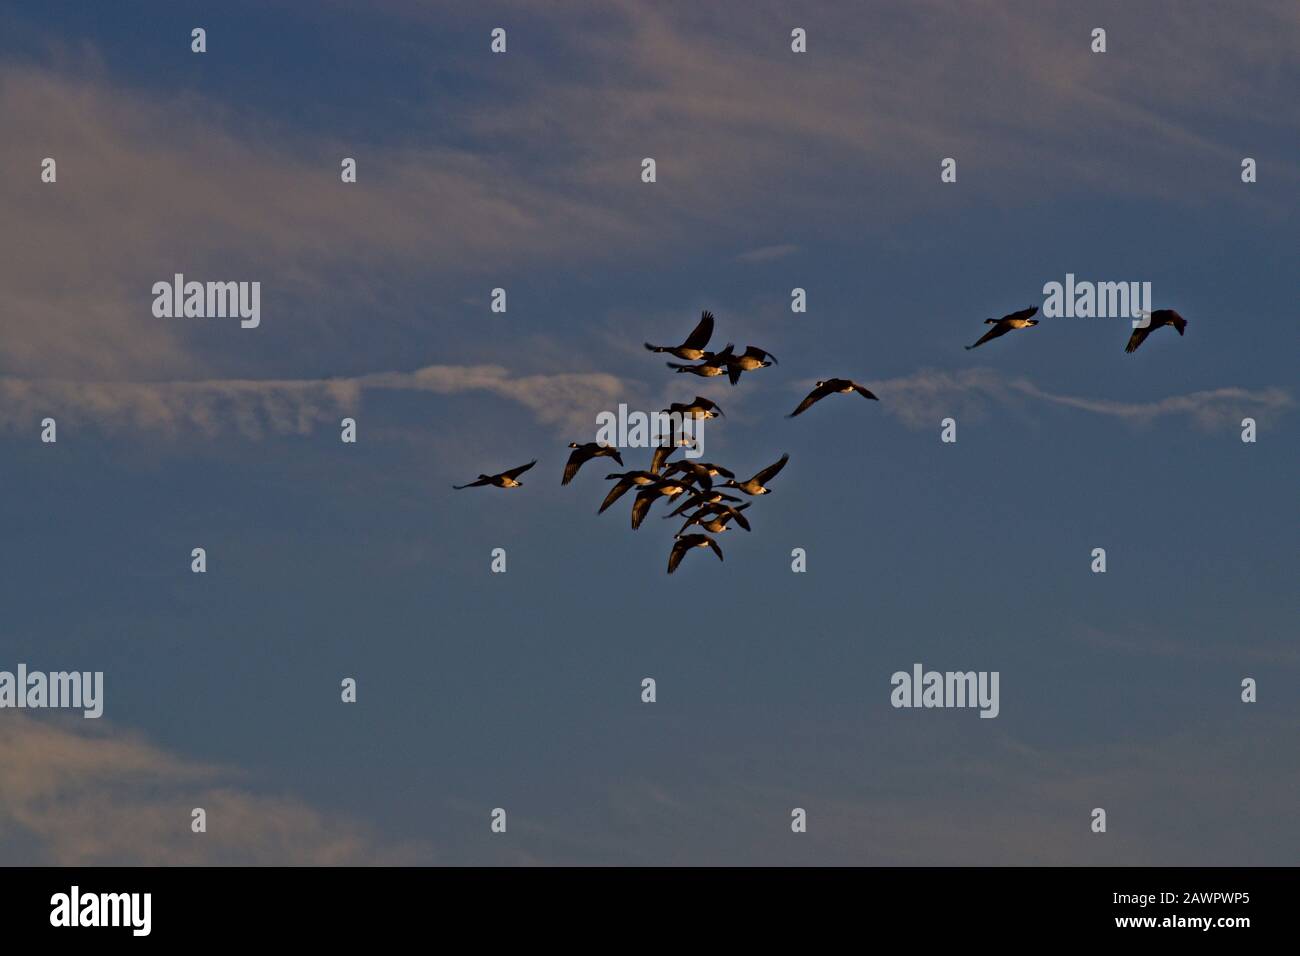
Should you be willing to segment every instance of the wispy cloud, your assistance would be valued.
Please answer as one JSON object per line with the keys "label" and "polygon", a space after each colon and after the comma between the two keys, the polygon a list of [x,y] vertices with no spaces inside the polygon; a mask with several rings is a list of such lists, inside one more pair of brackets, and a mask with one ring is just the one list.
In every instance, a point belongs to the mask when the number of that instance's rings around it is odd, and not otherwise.
{"label": "wispy cloud", "polygon": [[[528,410],[538,423],[580,435],[594,430],[596,414],[647,395],[642,384],[599,371],[515,376],[499,365],[431,365],[407,372],[390,371],[345,378],[314,380],[213,380],[186,382],[88,382],[0,378],[0,430],[34,430],[46,415],[73,426],[89,425],[113,432],[135,429],[175,437],[197,432],[206,436],[234,432],[252,440],[277,435],[306,435],[322,424],[337,425],[341,416],[357,414],[366,391],[389,391],[451,395],[480,392],[505,398]],[[1237,424],[1246,415],[1262,419],[1287,412],[1296,404],[1288,391],[1278,387],[1253,390],[1235,387],[1211,389],[1139,403],[1055,394],[1022,377],[1009,378],[989,368],[955,371],[924,369],[907,376],[871,383],[885,409],[909,427],[933,427],[943,416],[983,416],[995,408],[1023,408],[1025,398],[1144,425],[1163,417],[1184,417],[1203,429]]]}
{"label": "wispy cloud", "polygon": [[799,247],[794,244],[778,244],[757,248],[735,256],[736,261],[750,263],[761,263],[783,258],[796,252]]}
{"label": "wispy cloud", "polygon": [[[581,75],[493,77],[494,97],[456,120],[458,149],[417,144],[346,144],[207,100],[195,91],[149,91],[119,82],[91,54],[56,66],[0,63],[0,165],[19,172],[0,181],[6,228],[0,236],[0,280],[10,306],[0,313],[0,373],[70,378],[197,377],[213,373],[183,324],[139,326],[147,316],[149,283],[176,272],[274,273],[277,289],[339,297],[339,270],[352,270],[342,292],[360,304],[380,272],[501,273],[536,264],[644,256],[647,234],[663,249],[735,249],[763,226],[816,215],[823,236],[860,232],[863,201],[881,224],[950,198],[937,187],[938,158],[953,155],[981,172],[963,179],[963,189],[1031,203],[1066,184],[1187,201],[1207,188],[1188,189],[1177,173],[1193,155],[1216,166],[1236,166],[1241,147],[1211,139],[1202,114],[1275,122],[1288,91],[1284,83],[1244,82],[1239,63],[1286,64],[1296,21],[1293,3],[1260,3],[1227,34],[1201,19],[1130,10],[1112,18],[1113,53],[1102,59],[1087,53],[1087,28],[1068,3],[1030,12],[977,12],[949,0],[927,0],[881,21],[865,11],[808,11],[810,54],[788,52],[789,13],[779,4],[756,4],[738,19],[724,5],[574,4],[547,24],[546,37],[584,65]],[[346,154],[359,158],[359,183],[346,189],[338,182],[338,162]],[[38,154],[52,155],[61,164],[57,187],[38,182]],[[644,154],[658,157],[660,180],[651,191],[636,177]],[[1292,156],[1271,157],[1270,177],[1300,181]],[[762,262],[787,253],[786,243],[741,253],[741,261]],[[394,3],[395,16],[445,16],[445,11]],[[1098,148],[1137,140],[1144,144],[1144,162],[1135,166],[1127,149]],[[1196,62],[1196,71],[1150,71],[1152,62]],[[598,33],[576,27],[595,11],[609,22]],[[953,91],[979,89],[979,109]],[[1007,58],[1006,49],[1033,50],[1034,56]],[[1130,52],[1140,32],[1142,56]]]}
{"label": "wispy cloud", "polygon": [[175,438],[197,432],[205,437],[232,432],[252,440],[277,435],[306,435],[322,424],[338,425],[341,416],[357,414],[366,390],[421,392],[443,395],[478,392],[492,393],[520,404],[543,425],[593,430],[596,412],[615,407],[628,388],[618,377],[603,373],[568,373],[512,377],[504,367],[433,365],[410,372],[384,372],[359,377],[316,380],[213,380],[186,382],[91,382],[0,378],[0,430],[36,430],[44,417],[51,416],[62,425],[90,425],[111,432],[138,430]]}
{"label": "wispy cloud", "polygon": [[[621,232],[632,235],[632,223],[589,199],[573,199],[519,175],[499,158],[445,148],[356,146],[296,135],[277,140],[265,118],[238,117],[194,95],[170,96],[119,86],[98,67],[82,75],[26,65],[0,64],[0,165],[17,172],[0,180],[0,208],[5,209],[5,229],[0,234],[0,285],[6,289],[6,308],[0,311],[0,373],[83,379],[204,375],[211,365],[193,345],[194,323],[161,322],[151,317],[151,284],[179,272],[207,279],[256,278],[280,295],[347,297],[363,304],[371,284],[394,270],[480,273],[487,263],[506,272],[535,260],[558,261],[577,250],[600,249]],[[344,155],[358,158],[360,181],[353,187],[339,183],[339,164]],[[57,184],[39,182],[39,160],[47,154],[58,162]]]}
{"label": "wispy cloud", "polygon": [[[428,847],[387,845],[361,824],[318,810],[293,797],[255,793],[238,771],[179,758],[132,734],[107,726],[90,729],[80,724],[41,720],[10,712],[0,724],[0,766],[0,846],[7,861],[43,865],[317,865],[401,863],[428,856]],[[191,811],[201,806],[207,813],[207,833],[191,832]]]}
{"label": "wispy cloud", "polygon": [[302,381],[209,381],[142,383],[132,382],[89,382],[0,378],[0,427],[12,431],[37,429],[43,417],[53,417],[62,426],[90,425],[111,432],[136,430],[176,437],[196,432],[207,437],[231,431],[252,439],[284,434],[310,434],[318,424],[329,421],[337,425],[340,415],[357,410],[361,391],[355,380]]}
{"label": "wispy cloud", "polygon": [[960,371],[924,369],[908,376],[872,383],[873,390],[880,396],[882,407],[911,427],[934,427],[943,416],[984,415],[991,407],[1016,405],[1023,406],[1026,398],[1114,418],[1142,426],[1164,417],[1184,416],[1204,429],[1236,424],[1245,416],[1259,417],[1282,414],[1295,407],[1292,395],[1278,386],[1253,390],[1237,387],[1224,387],[1165,397],[1148,402],[1132,402],[1058,394],[1043,389],[1024,377],[1008,377],[992,369],[980,368]]}

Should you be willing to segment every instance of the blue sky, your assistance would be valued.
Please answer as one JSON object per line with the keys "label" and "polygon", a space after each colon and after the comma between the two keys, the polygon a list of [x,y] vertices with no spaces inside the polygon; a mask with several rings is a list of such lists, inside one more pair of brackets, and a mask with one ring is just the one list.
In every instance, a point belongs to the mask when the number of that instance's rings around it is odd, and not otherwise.
{"label": "blue sky", "polygon": [[[1283,3],[1213,14],[1172,4],[1024,5],[993,12],[939,2],[865,10],[841,5],[576,3],[542,15],[524,4],[391,4],[358,13],[347,4],[135,4],[128,15],[60,2],[0,14],[4,314],[0,314],[0,447],[3,464],[0,666],[105,671],[105,717],[99,722],[0,711],[0,858],[7,862],[830,863],[1292,863],[1297,840],[1295,588],[1296,10]],[[789,451],[792,461],[750,513],[755,531],[724,534],[725,563],[695,552],[668,578],[669,521],[628,529],[626,504],[595,515],[606,488],[599,462],[560,488],[567,442],[593,439],[596,413],[622,403],[651,410],[698,394],[716,398],[728,416],[707,430],[708,457],[750,474]],[[1043,301],[1042,285],[1070,274],[1097,281],[1151,281],[1155,303],[1189,319],[1185,338],[1163,329],[1128,356],[1125,319],[1052,319],[969,352],[986,319]],[[674,375],[639,343],[680,341],[706,307],[718,315],[716,341],[767,347],[782,363],[723,385]],[[1001,672],[1001,715],[891,709],[889,675],[913,664]],[[150,286],[173,275],[262,282],[262,324],[153,318]],[[795,421],[783,418],[817,378],[851,376],[878,392],[880,404],[834,395]],[[450,485],[536,458],[523,489],[452,492]],[[192,806],[209,806],[209,833],[188,832]],[[359,443],[338,442],[342,415],[357,417]],[[492,27],[508,28],[508,54],[487,52]],[[358,183],[339,183],[340,157],[358,158]],[[789,53],[791,27],[808,29],[809,53]],[[56,446],[38,441],[45,414],[60,421]],[[39,182],[41,157],[58,158],[58,184]],[[341,677],[358,678],[358,704],[339,702]],[[507,808],[509,833],[489,833],[489,810]],[[793,806],[809,810],[809,833],[789,833]],[[491,548],[507,548],[509,572],[489,573]],[[641,157],[657,158],[658,183],[639,182]],[[1088,51],[1093,26],[1108,29],[1108,53]],[[1111,815],[1105,836],[1087,830],[1095,806]],[[189,573],[194,546],[208,549],[208,574]],[[189,29],[202,25],[209,52],[189,53]],[[958,159],[958,183],[939,183],[944,156]],[[790,313],[791,288],[808,290],[808,313]],[[487,310],[495,286],[508,289],[508,313]],[[1259,681],[1259,703],[1239,701],[1244,676]],[[1259,182],[1240,182],[1243,156],[1258,159]],[[1108,573],[1089,573],[1092,548],[1107,549]],[[1260,422],[1256,444],[1240,442],[1242,417]],[[639,702],[644,676],[657,679],[658,703]],[[938,440],[946,416],[959,421],[955,446]],[[790,573],[793,547],[808,551],[808,573]]]}

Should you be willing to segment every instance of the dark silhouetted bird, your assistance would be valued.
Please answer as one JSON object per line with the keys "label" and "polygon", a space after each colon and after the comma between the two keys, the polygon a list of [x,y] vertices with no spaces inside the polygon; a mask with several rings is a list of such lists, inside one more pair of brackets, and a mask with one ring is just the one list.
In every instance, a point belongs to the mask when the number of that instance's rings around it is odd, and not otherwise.
{"label": "dark silhouetted bird", "polygon": [[527,471],[536,464],[536,459],[526,464],[495,475],[480,475],[477,480],[468,484],[459,486],[453,486],[454,489],[459,490],[466,488],[491,485],[502,488],[513,488],[521,486],[522,482],[517,480],[518,476]]}
{"label": "dark silhouetted bird", "polygon": [[686,552],[692,548],[703,547],[709,547],[716,553],[720,561],[724,560],[722,551],[716,541],[704,534],[677,535],[670,554],[667,573],[672,574],[677,568]]}
{"label": "dark silhouetted bird", "polygon": [[706,356],[705,347],[712,335],[714,324],[714,315],[708,311],[704,311],[697,326],[681,345],[669,347],[663,346],[654,346],[648,342],[644,343],[646,349],[658,353],[668,353],[687,361],[696,361]]}
{"label": "dark silhouetted bird", "polygon": [[725,478],[734,478],[735,476],[733,472],[716,464],[689,460],[681,460],[671,464],[665,469],[664,474],[669,475],[677,473],[690,473],[695,475],[704,489],[710,490],[712,486],[711,479],[720,475]]}
{"label": "dark silhouetted bird", "polygon": [[863,386],[850,380],[836,378],[817,382],[815,387],[787,417],[792,418],[802,413],[817,402],[831,394],[856,392],[865,398],[873,400],[878,400],[876,395]]}
{"label": "dark silhouetted bird", "polygon": [[741,501],[742,499],[736,496],[728,495],[716,489],[699,492],[693,494],[668,515],[664,516],[666,520],[682,514],[687,511],[704,505],[717,503],[723,501]]}
{"label": "dark silhouetted bird", "polygon": [[738,525],[748,532],[752,529],[742,512],[751,506],[749,502],[734,508],[721,504],[705,505],[694,514],[689,516],[679,532],[683,534],[692,524],[698,524],[705,530],[715,533],[725,532],[730,521],[734,519]]}
{"label": "dark silhouetted bird", "polygon": [[777,364],[777,359],[769,352],[754,346],[748,346],[743,354],[729,358],[727,362],[727,373],[732,386],[736,385],[742,373]]}
{"label": "dark silhouetted bird", "polygon": [[713,353],[705,353],[702,361],[697,365],[686,365],[670,362],[666,363],[668,367],[673,368],[679,373],[689,373],[704,377],[715,377],[723,374],[727,371],[730,361],[734,358],[732,351],[734,347],[733,343],[729,343],[721,352]]}
{"label": "dark silhouetted bird", "polygon": [[656,444],[652,456],[652,460],[649,470],[656,473],[660,471],[669,457],[679,448],[689,448],[695,446],[695,440],[680,434],[673,439],[666,436],[659,436],[657,440],[661,444]]}
{"label": "dark silhouetted bird", "polygon": [[778,474],[790,459],[787,452],[776,462],[757,473],[754,477],[743,482],[738,482],[731,478],[723,483],[723,487],[733,487],[751,496],[760,495],[770,493],[771,489],[765,487],[766,483]]}
{"label": "dark silhouetted bird", "polygon": [[695,419],[710,419],[716,417],[724,417],[720,407],[712,401],[697,395],[690,403],[672,403],[665,411],[670,414],[674,414]]}
{"label": "dark silhouetted bird", "polygon": [[680,479],[664,479],[642,488],[638,493],[633,505],[631,523],[634,530],[641,525],[651,505],[661,497],[672,498],[688,490],[692,479],[688,478]]}
{"label": "dark silhouetted bird", "polygon": [[1040,321],[1030,318],[1039,311],[1035,306],[1005,316],[997,320],[990,318],[985,320],[986,324],[994,326],[988,331],[975,343],[964,348],[971,350],[1014,329],[1021,329],[1036,326]]}
{"label": "dark silhouetted bird", "polygon": [[1179,313],[1171,309],[1159,309],[1149,313],[1150,322],[1148,326],[1134,328],[1125,349],[1125,353],[1131,353],[1136,351],[1150,333],[1163,326],[1173,326],[1181,337],[1184,333],[1187,322]]}
{"label": "dark silhouetted bird", "polygon": [[642,471],[630,471],[623,473],[612,473],[606,476],[607,479],[619,479],[607,495],[599,509],[598,514],[604,512],[632,487],[652,484],[660,480],[660,476],[654,473]]}
{"label": "dark silhouetted bird", "polygon": [[611,446],[603,445],[596,442],[589,442],[581,445],[570,442],[569,447],[574,450],[567,461],[562,478],[562,485],[567,485],[573,478],[584,463],[596,457],[612,457],[619,465],[623,465],[623,461],[617,449]]}

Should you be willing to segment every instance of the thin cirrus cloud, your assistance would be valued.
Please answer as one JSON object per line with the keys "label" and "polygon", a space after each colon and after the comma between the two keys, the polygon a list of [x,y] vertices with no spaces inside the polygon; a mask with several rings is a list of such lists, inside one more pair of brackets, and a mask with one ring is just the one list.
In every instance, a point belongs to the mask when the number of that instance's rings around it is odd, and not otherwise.
{"label": "thin cirrus cloud", "polygon": [[[1211,22],[1180,15],[1173,3],[1116,11],[1107,20],[1116,52],[1101,57],[1090,52],[1091,21],[1071,3],[1044,3],[1031,10],[975,9],[954,0],[927,0],[880,16],[866,8],[808,7],[793,17],[784,3],[753,3],[739,20],[723,5],[668,6],[622,1],[587,6],[621,21],[595,38],[580,30],[557,31],[559,43],[572,43],[571,55],[600,64],[605,81],[598,90],[583,82],[555,80],[527,96],[528,110],[513,102],[476,111],[473,129],[497,136],[554,136],[584,145],[582,179],[610,187],[626,179],[624,143],[654,143],[669,206],[702,217],[744,196],[749,217],[795,204],[842,210],[858,193],[828,196],[816,188],[832,166],[839,182],[857,182],[876,216],[891,217],[947,198],[936,188],[939,157],[958,156],[981,171],[965,188],[1004,195],[1009,181],[1022,203],[1069,185],[1188,201],[1174,173],[1194,155],[1216,165],[1240,160],[1236,146],[1204,121],[1240,121],[1242,112],[1267,123],[1289,97],[1284,81],[1243,85],[1242,59],[1282,68],[1288,60],[1296,18],[1293,3],[1264,3],[1228,37]],[[790,29],[807,27],[809,55],[790,53]],[[1151,71],[1151,62],[1196,62],[1196,71]],[[1298,178],[1293,159],[1282,153],[1271,160],[1290,181]],[[1140,139],[1148,158],[1135,162],[1129,143]],[[1140,35],[1141,55],[1129,55],[1127,42]],[[970,96],[976,90],[980,109],[969,110]],[[1027,51],[1025,56],[1006,57],[1006,49]],[[1215,188],[1232,189],[1231,176]]]}
{"label": "thin cirrus cloud", "polygon": [[1255,390],[1236,387],[1223,387],[1170,396],[1148,402],[1132,402],[1058,394],[1043,389],[1025,377],[1009,377],[989,368],[949,371],[926,368],[909,375],[871,384],[883,407],[910,428],[934,427],[942,417],[953,415],[980,415],[995,405],[1022,404],[1025,396],[1044,402],[1142,425],[1163,417],[1185,416],[1199,427],[1212,428],[1239,422],[1242,416],[1264,417],[1288,412],[1295,404],[1291,394],[1278,386]]}
{"label": "thin cirrus cloud", "polygon": [[[255,793],[237,771],[174,756],[132,733],[109,727],[83,728],[76,722],[50,721],[11,713],[0,725],[0,831],[0,855],[39,865],[355,865],[409,863],[429,856],[427,846],[386,844],[361,824],[320,811],[295,798]],[[206,810],[208,832],[192,833],[192,809]]]}
{"label": "thin cirrus cloud", "polygon": [[[529,411],[537,422],[563,432],[590,433],[597,413],[614,409],[645,391],[641,385],[608,373],[582,372],[515,376],[499,365],[431,365],[407,372],[389,371],[354,377],[316,380],[209,380],[154,383],[0,379],[0,428],[13,432],[32,428],[46,416],[77,426],[87,425],[114,432],[134,429],[174,437],[196,433],[207,436],[233,432],[254,440],[276,435],[310,435],[319,425],[338,425],[341,416],[357,414],[366,391],[387,391],[444,396],[484,392],[510,401]],[[956,371],[929,369],[872,384],[884,409],[909,428],[930,428],[947,415],[981,415],[997,405],[1023,404],[1022,397],[1140,425],[1165,417],[1183,417],[1199,427],[1212,428],[1238,423],[1243,415],[1261,419],[1290,412],[1295,403],[1290,393],[1278,386],[1254,390],[1237,387],[1207,389],[1141,403],[1058,394],[1043,389],[1025,377],[1008,377],[991,368]]]}
{"label": "thin cirrus cloud", "polygon": [[341,416],[357,414],[365,391],[393,391],[445,395],[484,392],[503,397],[529,410],[540,424],[590,431],[596,412],[614,407],[628,387],[617,377],[603,373],[568,373],[514,377],[499,366],[455,366],[433,365],[410,372],[384,372],[359,377],[316,380],[211,380],[168,382],[94,382],[0,378],[0,428],[13,432],[34,428],[46,417],[52,417],[61,425],[90,426],[117,433],[135,430],[176,438],[196,433],[208,437],[231,432],[253,440],[279,435],[308,435],[321,425],[338,425]]}
{"label": "thin cirrus cloud", "polygon": [[[102,70],[83,77],[31,65],[0,64],[0,166],[32,173],[0,178],[0,207],[5,209],[5,229],[0,232],[0,285],[6,289],[7,309],[0,311],[0,374],[86,379],[199,377],[209,369],[201,353],[187,342],[184,326],[154,326],[142,337],[139,322],[150,317],[151,284],[179,272],[194,276],[206,271],[272,280],[276,289],[312,296],[339,296],[339,268],[425,271],[431,262],[443,273],[477,273],[488,263],[504,270],[607,246],[621,231],[631,235],[631,224],[593,201],[573,200],[514,175],[502,160],[443,148],[347,147],[324,140],[273,140],[203,116],[227,114],[190,95],[175,98],[115,86]],[[357,188],[341,188],[338,182],[341,157],[360,154]],[[58,183],[41,184],[38,173],[42,154],[57,159]],[[346,284],[347,295],[365,301],[365,280]]]}
{"label": "thin cirrus cloud", "polygon": [[[826,236],[859,233],[863,201],[882,224],[944,199],[937,185],[938,158],[955,155],[981,172],[962,187],[989,195],[1015,181],[1015,195],[1027,204],[1070,185],[1189,201],[1178,172],[1191,160],[1235,168],[1241,149],[1222,128],[1245,117],[1271,121],[1288,100],[1280,82],[1296,20],[1293,4],[1261,3],[1228,37],[1197,19],[1172,15],[1150,28],[1160,9],[1116,12],[1110,32],[1117,49],[1100,68],[1071,5],[1054,5],[1024,16],[931,0],[881,22],[866,12],[809,10],[810,56],[788,52],[789,15],[781,5],[758,4],[738,22],[721,10],[625,3],[598,6],[616,25],[598,35],[563,28],[591,12],[580,4],[561,12],[550,40],[602,77],[601,83],[525,71],[511,80],[484,62],[469,61],[470,87],[492,90],[456,120],[461,150],[419,144],[348,144],[204,99],[200,91],[152,91],[116,83],[107,67],[0,62],[0,160],[7,169],[33,171],[1,180],[0,281],[12,306],[0,314],[0,373],[69,378],[197,378],[212,371],[181,328],[159,328],[127,350],[152,280],[207,268],[260,269],[309,296],[338,296],[338,268],[467,275],[529,266],[645,255],[647,234],[659,249],[743,248],[757,225],[788,225],[792,212],[815,212]],[[57,187],[40,184],[30,143],[61,163]],[[638,178],[640,157],[650,153],[661,161],[652,204]],[[360,172],[356,188],[338,188],[338,162],[356,154]],[[1268,156],[1271,178],[1300,182],[1292,158]],[[1237,66],[1245,57],[1266,69],[1247,89]],[[1150,71],[1152,62],[1196,62],[1196,71]],[[786,246],[742,252],[742,261],[769,261]],[[391,3],[388,16],[429,16],[422,8]],[[368,301],[364,280],[345,287],[354,304]],[[1124,55],[1125,38],[1141,33],[1142,56]],[[951,92],[981,90],[979,111]],[[1142,142],[1141,163],[1125,148],[1100,148]],[[845,187],[830,194],[823,187],[831,173]],[[999,50],[1034,50],[1009,62]],[[413,137],[426,117],[411,116]]]}

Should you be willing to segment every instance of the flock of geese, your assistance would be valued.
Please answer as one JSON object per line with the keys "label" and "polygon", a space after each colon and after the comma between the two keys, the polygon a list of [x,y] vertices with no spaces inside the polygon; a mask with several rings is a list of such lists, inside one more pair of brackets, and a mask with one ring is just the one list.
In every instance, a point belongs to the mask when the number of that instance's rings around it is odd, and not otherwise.
{"label": "flock of geese", "polygon": [[[1145,314],[1150,320],[1146,326],[1134,328],[1125,349],[1125,353],[1134,353],[1151,332],[1161,327],[1168,326],[1175,328],[1181,337],[1184,333],[1187,322],[1179,313],[1171,309],[1159,309]],[[1006,334],[1011,331],[1034,327],[1040,321],[1031,317],[1038,313],[1038,307],[1029,308],[1006,315],[999,319],[988,318],[984,322],[992,327],[983,336],[972,345],[964,346],[968,350],[974,349],[993,339]]]}
{"label": "flock of geese", "polygon": [[[723,489],[734,490],[752,498],[772,492],[768,485],[788,463],[788,453],[747,480],[738,481],[734,472],[717,464],[685,458],[668,462],[676,449],[693,445],[681,432],[662,439],[654,448],[648,469],[608,473],[605,480],[615,481],[597,511],[601,515],[633,488],[638,489],[631,508],[631,527],[638,530],[654,504],[662,498],[677,506],[663,518],[684,517],[668,557],[667,574],[673,574],[689,550],[709,547],[722,562],[724,553],[713,536],[728,531],[732,523],[748,532],[752,529],[745,512],[753,504]],[[665,364],[676,371],[708,378],[726,375],[734,387],[742,375],[778,363],[774,355],[754,345],[737,355],[732,342],[716,353],[706,350],[714,331],[715,317],[705,310],[697,326],[679,346],[658,346],[645,342],[645,349],[682,360]],[[850,379],[832,378],[819,381],[787,417],[795,418],[829,395],[855,393],[868,400],[879,400],[868,388]],[[625,468],[619,449],[595,442],[573,443],[560,483],[568,486],[585,463],[597,458],[609,458]],[[1008,333],[1038,325],[1035,306],[996,319],[985,319],[990,328],[968,351]],[[1150,312],[1148,326],[1135,328],[1124,351],[1133,353],[1152,331],[1170,325],[1182,336],[1187,323],[1175,310],[1163,309]],[[701,421],[725,416],[715,402],[697,395],[691,402],[672,403],[665,413]],[[522,486],[519,477],[536,465],[536,460],[494,475],[479,475],[475,481],[452,487],[458,489],[487,486],[509,489]]]}

